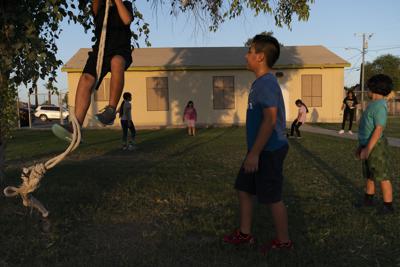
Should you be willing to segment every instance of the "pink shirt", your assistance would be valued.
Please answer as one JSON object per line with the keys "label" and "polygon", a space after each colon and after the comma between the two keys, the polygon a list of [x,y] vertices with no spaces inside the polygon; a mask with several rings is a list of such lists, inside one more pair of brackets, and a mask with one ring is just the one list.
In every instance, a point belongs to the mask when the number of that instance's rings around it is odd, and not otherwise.
{"label": "pink shirt", "polygon": [[302,105],[303,106],[299,107],[298,116],[298,122],[304,123],[306,120],[306,116],[307,112],[305,107]]}
{"label": "pink shirt", "polygon": [[197,119],[197,113],[195,108],[187,107],[186,106],[184,113],[184,120],[192,120],[196,121]]}

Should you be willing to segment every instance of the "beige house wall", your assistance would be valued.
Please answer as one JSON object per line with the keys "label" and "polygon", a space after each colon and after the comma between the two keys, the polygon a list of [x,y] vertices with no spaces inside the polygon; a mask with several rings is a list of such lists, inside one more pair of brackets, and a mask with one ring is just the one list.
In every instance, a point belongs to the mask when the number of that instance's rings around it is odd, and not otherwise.
{"label": "beige house wall", "polygon": [[[193,101],[197,110],[199,124],[245,124],[248,91],[255,77],[253,73],[245,70],[199,70],[189,71],[126,71],[124,92],[131,92],[133,96],[132,106],[133,110],[133,118],[135,125],[141,127],[164,126],[176,126],[183,125],[182,114],[186,104],[189,100]],[[287,113],[287,120],[292,121],[297,116],[297,108],[294,104],[295,100],[301,97],[301,74],[322,74],[322,107],[310,107],[310,112],[307,119],[313,122],[340,122],[339,110],[343,96],[343,68],[327,68],[325,69],[296,69],[278,70],[283,72],[284,76],[278,79],[282,87]],[[169,97],[169,111],[147,111],[146,77],[168,77]],[[235,82],[235,109],[213,110],[213,76],[234,76]],[[73,106],[75,101],[74,97],[80,74],[76,72],[68,72],[69,105]],[[108,101],[96,101],[94,109],[98,110],[107,105]],[[92,107],[90,107],[84,126],[91,126]],[[114,126],[119,126],[118,119]]]}
{"label": "beige house wall", "polygon": [[344,73],[343,68],[309,68],[307,69],[294,69],[282,70],[284,75],[279,81],[283,90],[288,90],[289,94],[289,106],[286,102],[287,120],[291,121],[296,118],[298,109],[294,104],[297,99],[301,99],[301,76],[309,74],[318,75],[322,75],[322,107],[309,107],[309,112],[307,115],[307,122],[341,122],[340,109],[344,96]]}

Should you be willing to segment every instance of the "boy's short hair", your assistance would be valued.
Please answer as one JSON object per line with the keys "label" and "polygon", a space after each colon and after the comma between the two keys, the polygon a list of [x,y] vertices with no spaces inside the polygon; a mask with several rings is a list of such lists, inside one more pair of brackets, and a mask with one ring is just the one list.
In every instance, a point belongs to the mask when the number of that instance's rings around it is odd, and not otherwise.
{"label": "boy's short hair", "polygon": [[385,96],[389,95],[390,93],[393,89],[393,83],[392,79],[388,76],[384,74],[379,74],[372,76],[367,82],[367,89],[373,93],[379,94]]}
{"label": "boy's short hair", "polygon": [[266,60],[267,66],[271,69],[278,59],[280,55],[280,45],[277,39],[269,35],[265,35],[259,34],[252,39],[252,45],[254,45],[255,51],[258,53],[264,53]]}
{"label": "boy's short hair", "polygon": [[123,99],[126,100],[127,100],[127,99],[132,97],[131,93],[127,92],[126,91],[123,95]]}

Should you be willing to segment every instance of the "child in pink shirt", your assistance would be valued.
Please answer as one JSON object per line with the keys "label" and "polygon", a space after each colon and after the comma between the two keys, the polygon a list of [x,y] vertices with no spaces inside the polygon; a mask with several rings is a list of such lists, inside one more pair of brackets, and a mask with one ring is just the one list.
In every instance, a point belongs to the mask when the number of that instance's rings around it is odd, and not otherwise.
{"label": "child in pink shirt", "polygon": [[194,109],[194,105],[193,101],[189,101],[186,106],[183,116],[183,121],[186,122],[188,129],[188,135],[193,136],[195,136],[195,124],[197,120],[197,113],[195,107]]}
{"label": "child in pink shirt", "polygon": [[299,99],[295,101],[296,106],[299,108],[297,117],[293,122],[291,126],[291,132],[290,137],[293,138],[294,138],[294,131],[296,131],[297,138],[301,138],[301,135],[299,129],[301,125],[305,123],[306,119],[306,114],[308,113],[308,109],[306,105],[302,102],[303,101]]}

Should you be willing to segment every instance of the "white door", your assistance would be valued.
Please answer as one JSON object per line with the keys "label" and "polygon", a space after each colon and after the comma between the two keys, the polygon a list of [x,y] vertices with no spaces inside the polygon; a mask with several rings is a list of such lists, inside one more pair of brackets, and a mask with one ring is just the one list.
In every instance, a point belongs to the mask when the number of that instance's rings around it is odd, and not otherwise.
{"label": "white door", "polygon": [[286,116],[286,121],[290,120],[289,119],[290,112],[289,93],[288,88],[284,86],[281,86],[282,92],[282,93],[284,100]]}

